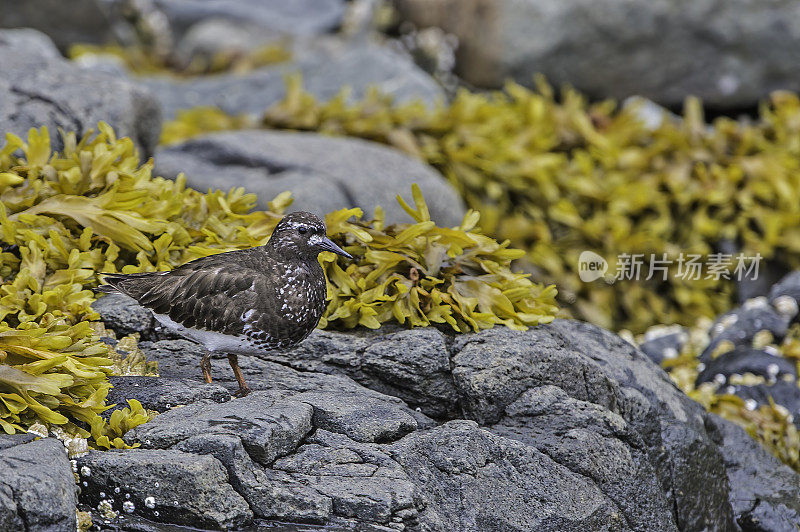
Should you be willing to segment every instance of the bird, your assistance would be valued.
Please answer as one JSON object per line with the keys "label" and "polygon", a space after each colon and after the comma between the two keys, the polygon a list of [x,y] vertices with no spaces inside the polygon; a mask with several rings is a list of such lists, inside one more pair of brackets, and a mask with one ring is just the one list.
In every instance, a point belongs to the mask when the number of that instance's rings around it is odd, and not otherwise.
{"label": "bird", "polygon": [[200,363],[205,382],[212,383],[210,360],[211,354],[226,354],[239,386],[235,396],[244,397],[250,392],[238,363],[238,355],[254,355],[264,352],[293,347],[303,341],[317,326],[326,308],[326,282],[323,270],[317,259],[319,253],[329,251],[350,259],[354,258],[328,238],[324,222],[312,213],[300,211],[288,214],[280,220],[266,244],[262,246],[216,254],[188,262],[172,270],[126,274],[102,273],[104,283],[97,288],[98,292],[123,294],[133,298],[140,305],[151,310],[156,320],[169,330],[205,347]]}

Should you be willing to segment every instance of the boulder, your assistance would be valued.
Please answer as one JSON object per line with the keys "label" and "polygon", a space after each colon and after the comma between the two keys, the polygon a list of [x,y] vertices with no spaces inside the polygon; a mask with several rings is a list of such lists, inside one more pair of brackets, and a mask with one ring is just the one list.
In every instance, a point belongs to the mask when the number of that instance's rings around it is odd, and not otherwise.
{"label": "boulder", "polygon": [[279,132],[255,130],[218,133],[192,139],[180,144],[159,149],[155,158],[155,173],[173,179],[180,171],[186,174],[188,185],[200,191],[241,186],[258,196],[258,208],[267,209],[267,202],[283,191],[290,190],[294,196],[293,210],[307,210],[321,215],[340,208],[360,207],[369,219],[376,206],[383,206],[388,222],[411,221],[395,200],[398,193],[408,198],[413,182],[419,185],[430,209],[432,219],[442,226],[460,225],[464,212],[463,204],[456,193],[439,174],[428,166],[388,147],[359,139],[327,137],[310,133]]}
{"label": "boulder", "polygon": [[57,51],[45,36],[33,30],[2,30],[0,34],[0,71],[4,73],[0,81],[0,131],[9,132],[27,138],[28,130],[33,127],[48,126],[53,150],[59,150],[64,146],[57,129],[82,133],[95,128],[99,121],[106,121],[114,128],[118,136],[129,136],[134,142],[145,159],[152,154],[160,134],[161,116],[157,102],[144,90],[114,76],[84,70],[59,57]]}
{"label": "boulder", "polygon": [[[719,443],[731,489],[731,501],[738,524],[742,530],[756,530],[771,531],[796,529],[800,520],[800,500],[797,496],[800,491],[800,476],[773,456],[764,452],[754,440],[740,427],[711,413],[707,420],[710,433]],[[764,486],[770,486],[769,491],[764,491]]]}
{"label": "boulder", "polygon": [[11,437],[4,436],[0,441],[0,530],[6,531],[27,530],[54,532],[77,529],[76,512],[77,499],[75,482],[71,466],[62,443],[53,437],[31,441],[31,435],[16,435]]}
{"label": "boulder", "polygon": [[420,27],[438,26],[459,38],[456,71],[469,82],[482,87],[498,87],[508,78],[530,85],[534,74],[542,73],[555,85],[569,84],[595,98],[623,98],[638,94],[667,106],[679,106],[688,95],[696,95],[715,108],[752,107],[772,91],[780,89],[799,90],[800,86],[795,50],[800,42],[800,5],[785,1],[769,4],[746,1],[721,2],[717,0],[544,0],[394,0],[402,18]]}
{"label": "boulder", "polygon": [[230,114],[249,114],[259,116],[270,106],[284,98],[286,90],[286,76],[295,73],[302,74],[304,88],[321,100],[328,100],[340,92],[344,86],[350,87],[352,100],[361,98],[369,87],[374,87],[402,102],[420,100],[430,105],[444,98],[442,90],[434,80],[420,69],[407,57],[386,47],[368,43],[357,44],[336,40],[324,40],[311,43],[303,42],[293,48],[291,61],[264,67],[245,73],[233,73],[182,79],[171,76],[158,76],[138,77],[132,80],[153,93],[162,105],[165,118],[173,118],[178,110],[202,106],[217,107]]}
{"label": "boulder", "polygon": [[[452,336],[434,328],[408,330],[390,326],[376,331],[316,331],[300,347],[239,360],[253,393],[246,398],[217,403],[199,396],[190,405],[171,409],[125,436],[147,448],[211,455],[226,468],[229,485],[247,501],[256,519],[415,530],[724,530],[752,522],[800,524],[791,501],[774,494],[775,459],[738,429],[723,425],[675,388],[668,376],[636,348],[611,333],[578,321],[559,320],[521,333],[500,327],[486,331]],[[165,339],[139,343],[148,358],[158,361],[163,378],[180,380],[188,388],[201,385],[197,348],[184,340]],[[232,391],[237,385],[225,361],[214,359],[214,382]],[[781,466],[779,476],[787,494],[799,475]]]}
{"label": "boulder", "polygon": [[82,482],[81,501],[93,508],[104,502],[120,513],[133,513],[152,520],[197,527],[220,529],[237,528],[252,519],[252,513],[246,502],[228,483],[227,471],[220,462],[212,456],[187,453],[176,450],[135,449],[127,450],[93,451],[77,460]]}

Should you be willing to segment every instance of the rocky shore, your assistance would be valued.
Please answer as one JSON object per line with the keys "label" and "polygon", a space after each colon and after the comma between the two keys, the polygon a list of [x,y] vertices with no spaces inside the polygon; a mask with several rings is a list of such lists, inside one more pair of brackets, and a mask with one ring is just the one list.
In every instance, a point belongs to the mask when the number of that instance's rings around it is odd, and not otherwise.
{"label": "rocky shore", "polygon": [[94,513],[94,522],[113,530],[154,530],[157,522],[214,529],[265,526],[273,522],[306,523],[362,530],[724,530],[738,526],[745,530],[785,530],[800,522],[800,476],[767,453],[740,428],[708,412],[680,392],[665,374],[639,350],[613,334],[582,322],[560,320],[522,333],[501,328],[453,337],[434,329],[364,331],[349,333],[318,331],[296,349],[267,357],[240,360],[254,394],[242,399],[230,398],[236,383],[223,361],[214,361],[215,383],[202,383],[196,347],[187,341],[162,337],[149,318],[132,312],[129,299],[109,295],[96,304],[107,326],[120,331],[139,330],[145,339],[139,344],[148,357],[159,362],[160,377],[115,377],[112,401],[134,398],[161,414],[125,435],[137,449],[88,452],[75,463],[80,482],[75,490],[70,483],[72,470],[57,441],[14,437],[0,455],[11,471],[0,483],[18,494],[46,459],[62,482],[37,487],[36,495],[68,494],[63,507],[44,508],[17,503],[18,518],[51,523],[74,523],[74,499]]}

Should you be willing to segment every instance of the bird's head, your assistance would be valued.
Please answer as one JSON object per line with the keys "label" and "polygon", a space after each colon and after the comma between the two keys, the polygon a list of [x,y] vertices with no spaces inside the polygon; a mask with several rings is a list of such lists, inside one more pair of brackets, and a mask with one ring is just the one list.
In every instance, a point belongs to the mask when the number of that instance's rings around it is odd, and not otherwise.
{"label": "bird's head", "polygon": [[348,258],[354,258],[342,249],[326,236],[326,228],[324,222],[318,217],[312,213],[300,211],[286,215],[277,225],[267,244],[271,248],[280,255],[286,258],[315,259],[320,252],[330,251]]}

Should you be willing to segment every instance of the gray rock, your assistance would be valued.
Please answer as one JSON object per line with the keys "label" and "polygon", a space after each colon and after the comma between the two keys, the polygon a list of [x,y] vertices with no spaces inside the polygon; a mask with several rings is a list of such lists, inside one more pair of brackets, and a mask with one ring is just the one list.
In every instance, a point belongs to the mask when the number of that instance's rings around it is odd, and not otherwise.
{"label": "gray rock", "polygon": [[242,186],[248,191],[258,194],[258,208],[267,208],[267,202],[283,191],[290,190],[295,199],[291,209],[315,212],[321,215],[340,208],[360,207],[369,218],[377,205],[384,208],[388,222],[410,220],[397,202],[396,195],[409,197],[412,183],[418,183],[425,197],[433,220],[444,226],[460,225],[464,212],[460,198],[438,173],[422,163],[388,147],[358,139],[324,137],[317,134],[264,131],[238,131],[213,134],[189,140],[181,144],[160,149],[156,156],[156,174],[171,178],[185,171],[189,186],[202,191]]}
{"label": "gray rock", "polygon": [[331,518],[331,499],[300,482],[282,473],[261,467],[252,460],[239,437],[227,434],[198,434],[176,444],[177,449],[198,454],[211,454],[227,467],[231,485],[245,498],[257,517],[321,522]]}
{"label": "gray rock", "polygon": [[760,2],[705,0],[637,0],[625,2],[614,0],[499,0],[463,2],[458,0],[396,0],[402,17],[422,27],[437,26],[458,37],[457,72],[471,83],[485,87],[498,87],[508,76],[524,84],[530,84],[534,73],[544,73],[555,86],[569,84],[596,98],[642,95],[664,105],[679,106],[687,95],[696,95],[713,107],[749,107],[776,89],[800,90],[796,52],[800,36],[800,6],[791,2],[777,2],[766,6]]}
{"label": "gray rock", "polygon": [[103,7],[103,0],[75,0],[68,2],[57,0],[28,0],[21,2],[14,0],[0,0],[0,28],[32,28],[44,33],[52,39],[58,47],[64,50],[70,45],[76,43],[90,43],[101,44],[110,41],[113,35],[108,14]]}
{"label": "gray rock", "polygon": [[[501,328],[449,337],[436,329],[338,332],[318,331],[294,350],[239,359],[254,394],[224,403],[200,402],[168,411],[128,434],[129,441],[196,454],[212,455],[226,468],[229,482],[260,518],[330,524],[343,519],[360,526],[436,530],[726,530],[752,522],[793,522],[792,506],[774,502],[768,473],[751,475],[745,500],[762,502],[737,504],[739,477],[731,474],[730,452],[744,464],[756,450],[754,468],[771,467],[754,441],[749,448],[722,437],[703,408],[683,395],[643,353],[610,332],[576,321],[559,320],[521,333]],[[188,389],[201,383],[196,346],[180,339],[140,343],[148,358],[157,360],[165,378],[185,379]],[[414,399],[419,408],[442,419],[465,417],[479,422],[454,421],[438,427],[422,413],[411,410],[397,397]],[[216,382],[232,387],[235,381],[224,360],[214,360]],[[786,469],[785,484],[800,481],[796,474]]]}
{"label": "gray rock", "polygon": [[155,4],[167,17],[173,30],[180,35],[198,22],[213,18],[256,25],[266,31],[273,31],[296,35],[313,35],[328,32],[336,28],[340,24],[345,12],[345,0],[293,0],[289,2],[281,0],[155,0]]}
{"label": "gray rock", "polygon": [[800,521],[800,500],[797,496],[800,491],[800,476],[769,453],[756,442],[740,427],[711,413],[708,418],[709,426],[712,433],[719,442],[731,488],[730,499],[739,524],[743,530],[774,531],[795,529]]}
{"label": "gray rock", "polygon": [[644,341],[638,346],[655,364],[659,365],[666,359],[677,357],[681,352],[684,346],[689,339],[688,330],[679,326],[671,326],[669,327],[655,327],[648,330],[645,334]]}
{"label": "gray rock", "polygon": [[747,348],[751,347],[754,336],[761,331],[768,331],[776,340],[780,340],[786,335],[793,316],[781,313],[764,298],[758,298],[746,302],[742,306],[720,316],[712,326],[710,333],[711,337],[709,344],[700,355],[700,360],[707,364],[711,361],[713,353],[720,343],[724,341],[730,342],[737,347]]}
{"label": "gray rock", "polygon": [[31,433],[24,433],[10,434],[0,433],[0,450],[6,449],[18,445],[28,443],[35,440],[37,436]]}
{"label": "gray rock", "polygon": [[440,427],[408,436],[392,447],[391,454],[417,486],[417,495],[425,502],[418,518],[424,530],[629,530],[618,508],[589,480],[560,465],[531,446],[493,434],[468,421],[451,421]]}
{"label": "gray rock", "polygon": [[120,294],[109,294],[98,298],[92,305],[93,310],[99,313],[106,327],[114,331],[117,337],[139,333],[141,340],[151,340],[157,336],[155,329],[156,323],[151,311],[139,305],[133,298]]}
{"label": "gray rock", "polygon": [[363,393],[306,392],[293,397],[293,399],[309,403],[314,407],[313,421],[314,427],[345,435],[356,442],[375,443],[384,443],[394,441],[417,429],[417,421],[405,408],[392,401],[387,401],[372,397],[365,397]]}
{"label": "gray rock", "polygon": [[528,390],[506,408],[506,416],[491,428],[492,432],[519,440],[537,449],[568,469],[592,480],[619,508],[629,526],[640,529],[646,522],[648,530],[675,530],[669,504],[661,488],[643,441],[621,416],[593,403],[572,398],[563,389],[550,385]]}
{"label": "gray rock", "polygon": [[[113,376],[108,378],[113,386],[107,397],[106,404],[116,404],[115,410],[126,407],[128,399],[136,399],[147,409],[159,412],[164,412],[174,407],[186,405],[202,401],[219,403],[229,401],[232,397],[225,388],[217,384],[208,384],[192,379],[179,379],[160,377],[122,376]],[[108,410],[103,415],[109,415],[113,410]]]}
{"label": "gray rock", "polygon": [[770,405],[770,400],[773,400],[775,404],[783,406],[794,418],[794,422],[796,426],[800,427],[800,388],[796,380],[778,380],[777,382],[756,384],[751,386],[739,385],[730,386],[723,389],[726,393],[731,393],[747,401],[752,399],[757,406],[765,406]]}
{"label": "gray rock", "polygon": [[208,403],[198,403],[171,410],[158,416],[153,420],[130,431],[126,436],[129,441],[141,443],[146,448],[165,449],[194,436],[214,434],[239,436],[244,446],[255,461],[263,465],[269,465],[277,458],[295,449],[312,428],[311,421],[313,410],[311,406],[302,402],[282,400],[273,393],[258,391],[238,400],[220,404]]}
{"label": "gray rock", "polygon": [[219,53],[232,54],[247,54],[267,45],[282,45],[284,41],[282,32],[266,30],[257,23],[237,21],[219,18],[211,18],[193,24],[176,46],[176,52],[178,56],[187,61],[197,56],[210,58]]}
{"label": "gray rock", "polygon": [[253,515],[247,503],[228,483],[228,476],[222,464],[212,456],[191,454],[173,450],[134,449],[128,450],[93,451],[78,460],[81,481],[86,483],[81,491],[81,502],[94,508],[104,500],[108,501],[114,510],[121,513],[133,512],[153,521],[220,529],[240,527],[251,520]]}
{"label": "gray rock", "polygon": [[787,296],[796,301],[800,301],[800,271],[795,271],[785,276],[777,283],[773,285],[769,293],[769,301],[774,304],[776,300],[782,296]]}
{"label": "gray rock", "polygon": [[744,347],[738,347],[706,362],[705,367],[699,374],[696,383],[716,381],[720,384],[725,384],[731,375],[743,375],[748,372],[771,380],[788,378],[795,382],[797,378],[797,369],[795,361],[788,358],[773,355],[763,350]]}
{"label": "gray rock", "polygon": [[417,514],[414,483],[395,460],[390,457],[385,446],[357,443],[344,436],[320,429],[294,454],[278,460],[274,465],[277,474],[307,486],[331,500],[332,513],[344,517],[354,517],[363,522],[382,524],[398,523],[411,524]]}
{"label": "gray rock", "polygon": [[53,53],[29,30],[28,32],[0,31],[0,71],[4,73],[0,81],[0,131],[13,133],[26,139],[29,128],[47,126],[51,136],[51,145],[54,150],[60,150],[64,146],[57,130],[73,131],[80,135],[93,128],[102,120],[108,122],[120,137],[129,136],[145,158],[151,155],[160,134],[161,115],[157,102],[145,91],[127,82],[111,76],[83,70],[65,60],[53,57]]}
{"label": "gray rock", "polygon": [[373,86],[403,102],[419,99],[430,105],[443,97],[443,93],[434,80],[417,67],[406,57],[379,45],[355,45],[333,42],[295,48],[292,61],[260,68],[244,74],[237,73],[200,77],[183,80],[165,76],[138,77],[134,81],[150,90],[162,105],[165,118],[173,118],[178,110],[202,106],[218,107],[230,114],[250,114],[260,116],[268,107],[285,97],[286,75],[297,73],[303,74],[304,88],[321,100],[327,100],[339,93],[345,85],[352,89],[351,98],[357,99],[364,95],[369,87]]}
{"label": "gray rock", "polygon": [[0,531],[32,530],[50,532],[60,532],[66,530],[75,530],[77,525],[75,509],[77,502],[76,489],[71,466],[61,442],[54,438],[46,438],[0,449]]}
{"label": "gray rock", "polygon": [[347,333],[319,330],[315,331],[302,343],[290,351],[271,353],[265,358],[305,372],[313,372],[348,376],[365,387],[388,395],[398,397],[410,405],[435,418],[451,418],[460,415],[459,399],[451,376],[448,346],[449,339],[445,334],[433,327],[408,330],[402,329],[392,333],[392,326],[384,326],[379,335],[356,331]]}
{"label": "gray rock", "polygon": [[[706,412],[677,389],[667,375],[638,350],[615,334],[582,322],[570,320],[557,320],[548,326],[531,329],[527,334],[531,351],[538,351],[538,355],[556,376],[556,384],[574,398],[608,406],[609,410],[619,413],[642,438],[668,501],[675,514],[675,522],[681,530],[727,529],[734,519],[728,499],[729,488],[719,449],[706,432],[705,425]],[[562,364],[584,366],[585,370],[572,367],[566,368]],[[494,334],[505,335],[512,333],[499,330]],[[524,363],[523,359],[515,359],[515,364]],[[489,358],[494,360],[502,351]],[[473,379],[481,375],[475,373]]]}

